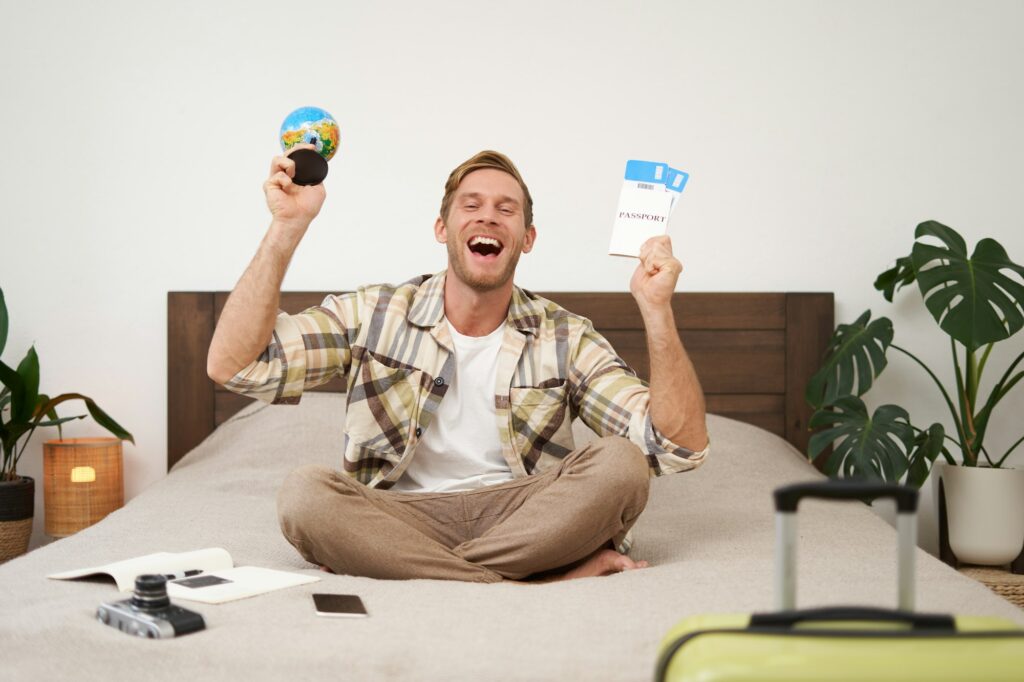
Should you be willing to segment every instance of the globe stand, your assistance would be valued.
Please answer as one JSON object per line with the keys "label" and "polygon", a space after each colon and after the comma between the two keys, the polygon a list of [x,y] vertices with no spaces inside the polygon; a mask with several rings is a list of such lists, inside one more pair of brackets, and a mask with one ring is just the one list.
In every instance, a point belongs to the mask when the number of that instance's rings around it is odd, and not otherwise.
{"label": "globe stand", "polygon": [[321,184],[328,174],[328,161],[315,150],[303,148],[289,152],[288,157],[295,162],[295,173],[292,181],[299,186],[311,186]]}

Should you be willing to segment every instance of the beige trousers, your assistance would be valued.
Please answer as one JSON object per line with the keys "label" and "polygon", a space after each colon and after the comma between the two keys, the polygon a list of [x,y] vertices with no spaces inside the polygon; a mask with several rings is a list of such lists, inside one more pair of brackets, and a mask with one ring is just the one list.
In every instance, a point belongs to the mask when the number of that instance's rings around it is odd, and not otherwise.
{"label": "beige trousers", "polygon": [[566,567],[585,558],[610,542],[618,543],[643,511],[648,497],[649,469],[643,452],[624,437],[601,438],[571,453],[557,466],[543,473],[471,491],[446,493],[409,493],[368,488],[340,471],[320,466],[306,466],[293,471],[285,480],[278,494],[278,513],[283,534],[307,561],[326,566],[337,573],[388,579],[424,578],[487,582],[521,578]]}

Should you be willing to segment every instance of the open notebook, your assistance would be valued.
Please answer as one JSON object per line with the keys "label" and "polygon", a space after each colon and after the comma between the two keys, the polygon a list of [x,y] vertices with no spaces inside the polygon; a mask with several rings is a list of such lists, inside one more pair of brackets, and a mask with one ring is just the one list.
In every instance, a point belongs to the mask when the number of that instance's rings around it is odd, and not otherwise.
{"label": "open notebook", "polygon": [[276,590],[319,581],[320,577],[251,566],[235,567],[229,553],[220,547],[177,553],[161,552],[99,566],[52,574],[48,578],[61,580],[107,575],[113,578],[119,590],[125,592],[133,590],[135,578],[143,574],[161,574],[168,577],[168,594],[170,598],[216,604],[254,596]]}

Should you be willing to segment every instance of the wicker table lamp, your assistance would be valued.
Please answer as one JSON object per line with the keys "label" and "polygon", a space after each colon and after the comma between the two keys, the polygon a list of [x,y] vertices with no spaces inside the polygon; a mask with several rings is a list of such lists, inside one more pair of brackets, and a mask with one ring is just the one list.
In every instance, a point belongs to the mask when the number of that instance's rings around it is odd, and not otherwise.
{"label": "wicker table lamp", "polygon": [[45,531],[47,535],[60,538],[70,535],[97,522],[123,505],[122,442],[115,438],[81,438],[45,441],[44,446],[44,464],[43,469],[44,487]]}

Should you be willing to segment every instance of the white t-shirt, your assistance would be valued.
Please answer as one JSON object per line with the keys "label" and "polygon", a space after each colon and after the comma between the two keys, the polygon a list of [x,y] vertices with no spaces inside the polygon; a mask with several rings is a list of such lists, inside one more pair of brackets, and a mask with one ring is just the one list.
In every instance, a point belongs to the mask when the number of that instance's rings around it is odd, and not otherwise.
{"label": "white t-shirt", "polygon": [[505,327],[503,323],[496,329],[484,337],[470,337],[462,335],[449,325],[450,334],[455,348],[456,371],[431,423],[424,433],[408,467],[392,489],[407,492],[449,492],[469,490],[513,480],[511,470],[504,458],[497,426],[495,391],[498,363]]}

